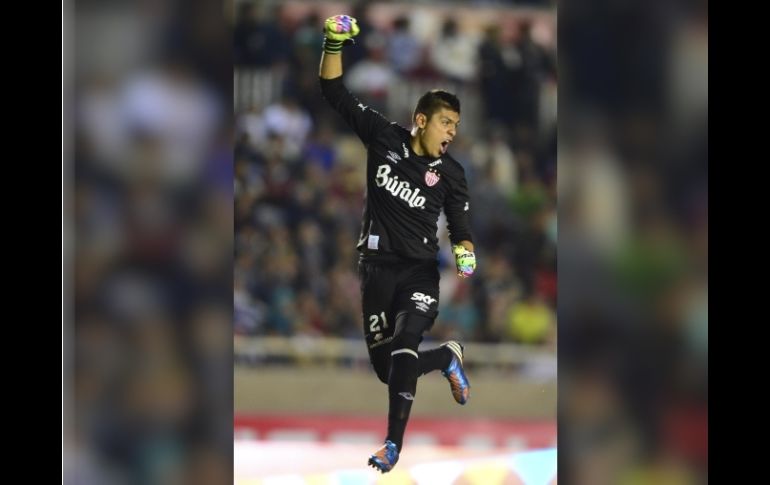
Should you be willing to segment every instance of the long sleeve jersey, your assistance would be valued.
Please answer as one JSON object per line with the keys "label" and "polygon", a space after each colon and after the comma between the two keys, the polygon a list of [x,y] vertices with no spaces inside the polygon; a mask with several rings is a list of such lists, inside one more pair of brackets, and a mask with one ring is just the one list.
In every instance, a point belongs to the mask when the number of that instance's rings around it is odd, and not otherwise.
{"label": "long sleeve jersey", "polygon": [[408,130],[388,120],[379,113],[360,102],[347,89],[340,78],[320,79],[322,94],[358,136],[367,148],[366,195],[361,231],[357,247],[364,260],[374,261],[394,256],[412,259],[436,259],[438,250],[437,225],[442,208],[445,212],[451,242],[455,244],[465,240],[472,241],[469,225],[469,196],[463,166],[446,153],[437,158],[417,155],[410,147],[411,134]]}

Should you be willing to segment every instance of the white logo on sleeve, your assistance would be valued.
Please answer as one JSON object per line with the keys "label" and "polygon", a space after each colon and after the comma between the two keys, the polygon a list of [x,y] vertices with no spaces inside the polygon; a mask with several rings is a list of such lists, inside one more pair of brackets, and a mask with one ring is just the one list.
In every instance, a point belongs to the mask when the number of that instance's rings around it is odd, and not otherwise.
{"label": "white logo on sleeve", "polygon": [[375,180],[377,186],[383,188],[393,196],[405,201],[411,208],[418,207],[424,209],[426,200],[424,196],[417,195],[421,192],[419,188],[412,189],[408,181],[399,181],[398,175],[390,176],[391,170],[391,165],[380,165],[377,169]]}
{"label": "white logo on sleeve", "polygon": [[362,103],[360,103],[356,106],[358,107],[363,111],[365,111],[367,107]]}
{"label": "white logo on sleeve", "polygon": [[401,161],[401,157],[395,152],[391,151],[389,151],[387,156],[385,157],[392,162],[392,163],[397,164],[400,159]]}
{"label": "white logo on sleeve", "polygon": [[404,158],[409,158],[409,152],[407,147],[404,142],[403,144],[402,142],[402,146],[404,154]]}
{"label": "white logo on sleeve", "polygon": [[466,202],[464,207],[464,211],[468,211],[469,209],[469,202]]}

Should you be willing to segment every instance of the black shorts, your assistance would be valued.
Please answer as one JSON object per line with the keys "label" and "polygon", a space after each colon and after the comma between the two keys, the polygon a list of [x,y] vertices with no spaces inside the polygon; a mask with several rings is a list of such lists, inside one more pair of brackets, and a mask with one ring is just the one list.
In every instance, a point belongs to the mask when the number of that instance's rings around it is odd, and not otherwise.
{"label": "black shorts", "polygon": [[407,312],[423,315],[434,321],[438,314],[439,294],[439,274],[437,261],[410,261],[394,263],[377,263],[359,262],[359,276],[361,281],[363,320],[363,329],[368,349],[372,350],[390,343],[394,335],[396,315]]}

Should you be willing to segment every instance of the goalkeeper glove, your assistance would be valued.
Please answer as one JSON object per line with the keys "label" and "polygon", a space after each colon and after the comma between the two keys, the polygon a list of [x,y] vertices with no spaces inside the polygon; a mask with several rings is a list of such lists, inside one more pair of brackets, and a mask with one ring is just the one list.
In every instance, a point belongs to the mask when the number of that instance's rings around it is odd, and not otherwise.
{"label": "goalkeeper glove", "polygon": [[348,45],[354,43],[352,38],[359,34],[360,30],[356,19],[347,15],[337,15],[326,19],[324,29],[325,38],[323,47],[325,52],[331,54],[338,54],[344,45]]}
{"label": "goalkeeper glove", "polygon": [[463,245],[453,245],[453,253],[455,257],[458,274],[461,278],[466,278],[472,275],[476,268],[476,262],[475,253],[466,249]]}

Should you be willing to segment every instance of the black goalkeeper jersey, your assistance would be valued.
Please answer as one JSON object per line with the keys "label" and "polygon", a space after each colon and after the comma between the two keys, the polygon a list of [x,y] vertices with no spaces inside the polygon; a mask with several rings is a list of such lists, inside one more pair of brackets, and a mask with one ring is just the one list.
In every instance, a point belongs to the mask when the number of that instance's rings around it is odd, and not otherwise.
{"label": "black goalkeeper jersey", "polygon": [[322,94],[361,139],[367,148],[366,197],[360,236],[357,247],[364,261],[385,260],[394,256],[413,259],[436,259],[438,250],[437,224],[441,209],[445,211],[451,243],[455,244],[463,240],[472,241],[469,226],[469,198],[463,166],[446,153],[437,158],[419,156],[410,148],[410,132],[394,122],[389,121],[376,111],[361,103],[348,91],[341,77],[329,80],[320,79]]}

